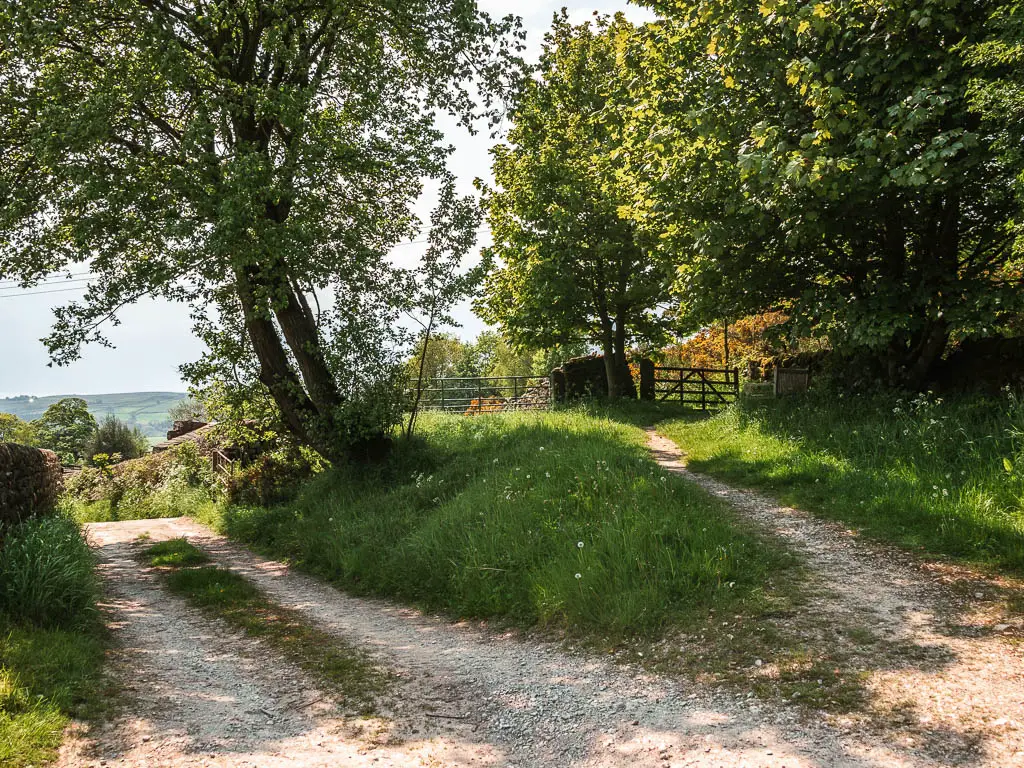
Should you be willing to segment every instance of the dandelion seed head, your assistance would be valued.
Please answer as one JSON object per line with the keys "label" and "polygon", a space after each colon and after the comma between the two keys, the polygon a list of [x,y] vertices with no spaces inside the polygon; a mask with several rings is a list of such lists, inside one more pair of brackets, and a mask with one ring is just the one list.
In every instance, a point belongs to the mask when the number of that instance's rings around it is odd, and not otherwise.
{"label": "dandelion seed head", "polygon": [[582,541],[578,541],[577,546],[579,548],[583,548],[584,546],[584,542]]}
{"label": "dandelion seed head", "polygon": [[582,578],[582,574],[580,573],[576,573],[574,577],[578,580]]}

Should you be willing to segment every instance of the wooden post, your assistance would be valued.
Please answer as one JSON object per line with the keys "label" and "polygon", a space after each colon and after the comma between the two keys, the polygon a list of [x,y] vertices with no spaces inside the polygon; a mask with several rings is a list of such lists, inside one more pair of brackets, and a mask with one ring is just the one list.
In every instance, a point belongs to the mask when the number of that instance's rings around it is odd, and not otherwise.
{"label": "wooden post", "polygon": [[734,399],[738,398],[739,393],[740,389],[739,384],[739,367],[735,367],[733,371],[733,385]]}
{"label": "wooden post", "polygon": [[728,319],[724,319],[724,367],[727,371],[729,367],[729,336]]}
{"label": "wooden post", "polygon": [[679,381],[680,401],[685,404],[685,388],[684,373],[681,368],[679,371]]}
{"label": "wooden post", "polygon": [[705,411],[707,410],[706,399],[706,375],[703,369],[700,371],[701,387],[701,409]]}
{"label": "wooden post", "polygon": [[445,384],[443,377],[439,380],[440,382],[441,406],[441,411],[446,412],[445,388],[444,390]]}
{"label": "wooden post", "polygon": [[642,400],[655,400],[655,367],[653,361],[645,358],[639,361],[640,382],[639,395]]}

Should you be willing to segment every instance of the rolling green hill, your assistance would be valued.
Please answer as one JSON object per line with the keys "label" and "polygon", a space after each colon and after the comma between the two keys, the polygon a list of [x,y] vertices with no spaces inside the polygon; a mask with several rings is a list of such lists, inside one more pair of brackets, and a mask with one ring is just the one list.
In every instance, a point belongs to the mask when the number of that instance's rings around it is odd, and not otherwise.
{"label": "rolling green hill", "polygon": [[171,424],[168,412],[171,407],[187,397],[186,393],[172,392],[135,392],[92,395],[65,395],[38,397],[24,396],[0,399],[0,412],[13,414],[26,421],[39,418],[48,407],[64,397],[82,397],[88,404],[90,410],[97,420],[111,414],[132,426],[138,426],[149,438],[163,438]]}

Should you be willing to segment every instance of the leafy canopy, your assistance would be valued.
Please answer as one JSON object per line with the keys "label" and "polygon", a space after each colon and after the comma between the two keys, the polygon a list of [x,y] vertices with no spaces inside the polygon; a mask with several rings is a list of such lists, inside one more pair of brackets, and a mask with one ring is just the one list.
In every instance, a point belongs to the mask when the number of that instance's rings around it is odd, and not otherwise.
{"label": "leafy canopy", "polygon": [[501,325],[503,332],[518,346],[540,348],[583,342],[597,343],[623,370],[627,344],[660,338],[664,324],[658,308],[667,298],[668,274],[632,221],[620,215],[620,208],[630,200],[618,180],[616,112],[609,110],[625,89],[617,63],[617,48],[634,30],[621,16],[573,27],[563,10],[546,37],[537,77],[529,83],[513,114],[508,142],[492,149],[496,189],[485,189],[485,206],[495,241],[488,253],[495,263],[476,308],[486,320]]}
{"label": "leafy canopy", "polygon": [[[444,181],[448,151],[433,121],[438,110],[454,114],[465,126],[498,114],[496,100],[517,85],[521,31],[515,18],[494,21],[469,0],[371,0],[367,2],[283,0],[29,0],[0,7],[0,154],[6,159],[0,167],[0,275],[15,275],[28,287],[50,274],[85,267],[94,275],[83,300],[60,308],[47,344],[56,363],[68,363],[91,341],[105,342],[100,327],[145,294],[189,303],[210,355],[190,372],[271,397],[287,430],[331,458],[340,458],[368,425],[356,412],[365,380],[345,377],[354,359],[380,357],[360,310],[381,300],[393,309],[402,275],[384,259],[392,245],[421,231],[411,208],[426,176]],[[442,196],[438,242],[461,247],[469,222],[451,196]]]}
{"label": "leafy canopy", "polygon": [[685,318],[693,328],[722,317],[724,307],[732,316],[783,307],[798,331],[826,335],[839,347],[871,349],[886,362],[891,379],[919,383],[955,335],[991,333],[1020,304],[1019,263],[1013,249],[1012,222],[1020,207],[1013,193],[1015,171],[999,148],[1007,143],[1008,124],[982,121],[969,96],[975,75],[962,53],[989,36],[996,2],[841,0],[819,3],[668,0],[648,3],[670,19],[637,35],[627,57],[637,72],[627,101],[628,127],[622,149],[634,195],[630,216],[662,237],[663,248],[679,256],[678,289]]}

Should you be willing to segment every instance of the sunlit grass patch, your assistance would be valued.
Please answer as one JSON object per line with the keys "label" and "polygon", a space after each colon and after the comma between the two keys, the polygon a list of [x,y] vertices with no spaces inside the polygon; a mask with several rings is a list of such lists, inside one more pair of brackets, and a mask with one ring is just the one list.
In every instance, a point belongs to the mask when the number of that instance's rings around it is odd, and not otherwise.
{"label": "sunlit grass patch", "polygon": [[101,708],[104,650],[102,630],[97,627],[87,631],[80,627],[74,630],[46,629],[29,625],[15,625],[0,614],[0,765],[11,768],[43,765],[55,758],[62,739],[63,732],[72,717],[90,717]]}
{"label": "sunlit grass patch", "polygon": [[186,539],[182,537],[161,542],[147,548],[142,554],[143,558],[151,565],[155,567],[177,567],[199,565],[209,562],[209,556]]}
{"label": "sunlit grass patch", "polygon": [[457,616],[494,618],[520,625],[565,628],[570,634],[603,638],[612,644],[625,637],[656,634],[664,627],[693,620],[712,606],[757,611],[765,594],[790,578],[792,559],[780,546],[745,529],[726,505],[686,481],[662,472],[648,455],[642,430],[580,408],[564,412],[459,416],[425,415],[417,442],[401,446],[388,465],[381,468],[339,468],[313,481],[295,502],[271,509],[235,507],[213,522],[229,534],[284,557],[355,592],[396,597]]}

